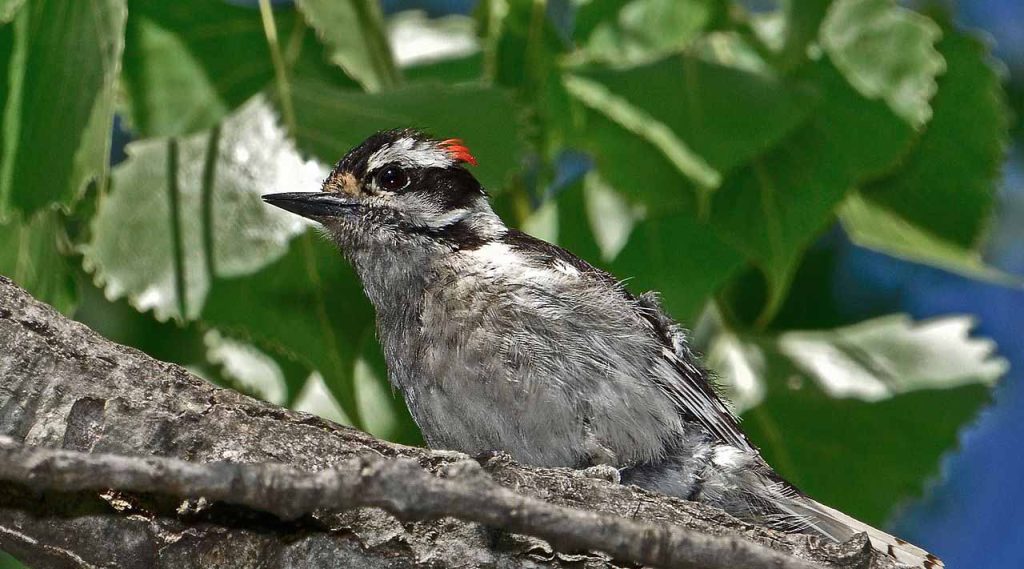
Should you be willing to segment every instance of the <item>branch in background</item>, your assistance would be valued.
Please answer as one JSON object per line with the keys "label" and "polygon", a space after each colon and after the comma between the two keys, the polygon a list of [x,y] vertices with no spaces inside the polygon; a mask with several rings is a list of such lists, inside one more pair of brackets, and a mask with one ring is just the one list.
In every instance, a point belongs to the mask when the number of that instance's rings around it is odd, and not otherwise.
{"label": "branch in background", "polygon": [[67,320],[0,276],[0,434],[9,436],[0,446],[0,546],[35,567],[208,567],[467,566],[617,566],[615,561],[679,567],[837,567],[881,569],[892,565],[874,554],[863,537],[840,546],[806,536],[784,534],[745,524],[713,508],[579,475],[567,469],[526,468],[497,457],[481,466],[457,453],[434,452],[383,442],[360,432],[211,386],[175,365],[158,362],[137,351],[111,343],[80,324]]}

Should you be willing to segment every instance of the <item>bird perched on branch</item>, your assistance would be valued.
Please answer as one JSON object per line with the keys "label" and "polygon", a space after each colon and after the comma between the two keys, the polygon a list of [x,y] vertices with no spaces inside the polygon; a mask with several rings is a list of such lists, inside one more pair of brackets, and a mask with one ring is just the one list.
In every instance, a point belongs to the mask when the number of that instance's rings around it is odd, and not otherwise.
{"label": "bird perched on branch", "polygon": [[327,178],[321,191],[264,195],[265,202],[319,222],[354,267],[376,312],[379,335],[392,383],[401,391],[429,446],[475,454],[499,449],[523,464],[582,468],[606,465],[617,469],[623,482],[716,506],[740,518],[789,532],[814,533],[840,542],[866,531],[875,547],[901,564],[928,569],[943,567],[939,560],[923,550],[810,499],[775,473],[744,434],[689,346],[685,331],[662,310],[654,293],[634,296],[615,278],[561,248],[507,227],[491,208],[486,193],[466,166],[477,162],[466,146],[457,139],[438,140],[409,129],[378,132],[348,153]]}

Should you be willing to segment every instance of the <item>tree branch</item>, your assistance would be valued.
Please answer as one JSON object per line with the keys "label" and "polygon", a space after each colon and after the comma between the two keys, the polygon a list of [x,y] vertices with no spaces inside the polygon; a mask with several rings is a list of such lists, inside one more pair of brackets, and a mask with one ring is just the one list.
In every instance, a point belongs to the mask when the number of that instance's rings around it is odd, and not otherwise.
{"label": "tree branch", "polygon": [[491,481],[475,461],[465,460],[448,465],[449,480],[430,475],[411,459],[387,459],[368,454],[315,473],[278,464],[196,463],[160,457],[144,458],[27,447],[0,436],[0,479],[28,484],[37,489],[66,491],[118,489],[124,491],[168,493],[178,496],[198,496],[270,512],[288,521],[320,509],[343,510],[364,507],[379,507],[406,520],[429,520],[448,516],[544,538],[563,549],[605,550],[617,559],[656,566],[703,569],[762,568],[815,569],[817,565],[741,539],[706,535],[670,525],[652,525],[560,506],[517,494]]}
{"label": "tree branch", "polygon": [[892,564],[873,553],[864,536],[839,546],[807,536],[782,534],[740,522],[713,508],[591,478],[570,470],[526,468],[500,456],[479,464],[458,453],[429,451],[387,443],[360,432],[211,386],[175,365],[158,362],[133,349],[113,344],[35,300],[0,276],[0,436],[0,506],[0,547],[39,567],[250,567],[565,566],[608,567],[637,563],[666,567],[886,568]]}

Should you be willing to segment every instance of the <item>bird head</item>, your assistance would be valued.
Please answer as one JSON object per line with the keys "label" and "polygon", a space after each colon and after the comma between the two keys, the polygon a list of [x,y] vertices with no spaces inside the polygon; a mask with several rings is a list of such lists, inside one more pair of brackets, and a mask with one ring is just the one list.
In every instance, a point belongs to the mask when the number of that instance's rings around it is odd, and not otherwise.
{"label": "bird head", "polygon": [[491,209],[484,189],[465,166],[476,165],[476,160],[460,139],[435,139],[411,128],[377,132],[346,154],[337,164],[323,184],[321,192],[301,192],[270,194],[262,196],[267,203],[319,222],[344,249],[372,248],[375,244],[391,247],[416,244],[458,247],[488,239],[505,228]]}

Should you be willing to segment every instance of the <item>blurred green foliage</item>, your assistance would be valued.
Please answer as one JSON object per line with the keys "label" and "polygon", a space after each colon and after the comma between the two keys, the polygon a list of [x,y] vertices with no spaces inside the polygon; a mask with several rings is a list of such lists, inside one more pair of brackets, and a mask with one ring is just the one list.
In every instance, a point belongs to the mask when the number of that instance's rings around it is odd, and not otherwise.
{"label": "blurred green foliage", "polygon": [[[374,337],[372,311],[350,269],[305,223],[259,202],[261,192],[316,190],[328,167],[376,129],[413,126],[464,139],[481,162],[476,171],[506,221],[563,245],[613,272],[635,290],[658,289],[671,313],[689,326],[771,463],[815,497],[876,524],[901,500],[918,492],[1005,368],[986,341],[969,337],[970,321],[960,316],[922,324],[894,315],[839,328],[799,332],[789,314],[821,297],[809,246],[836,221],[862,246],[982,279],[1021,286],[980,259],[1009,127],[1003,92],[985,45],[971,34],[884,0],[791,0],[776,12],[748,14],[739,3],[708,0],[592,0],[576,3],[574,27],[557,26],[543,1],[482,0],[472,18],[383,17],[375,2],[299,0],[295,7],[249,8],[216,1],[110,0],[0,2],[0,79],[3,83],[0,137],[0,269],[36,295],[117,340],[187,366],[214,381],[296,408],[320,412],[404,443],[420,439],[401,401],[391,391]],[[114,110],[134,135],[125,159],[108,172]],[[580,162],[591,165],[581,177],[565,174]]]}
{"label": "blurred green foliage", "polygon": [[18,562],[16,558],[0,550],[0,569],[22,569],[23,565]]}

